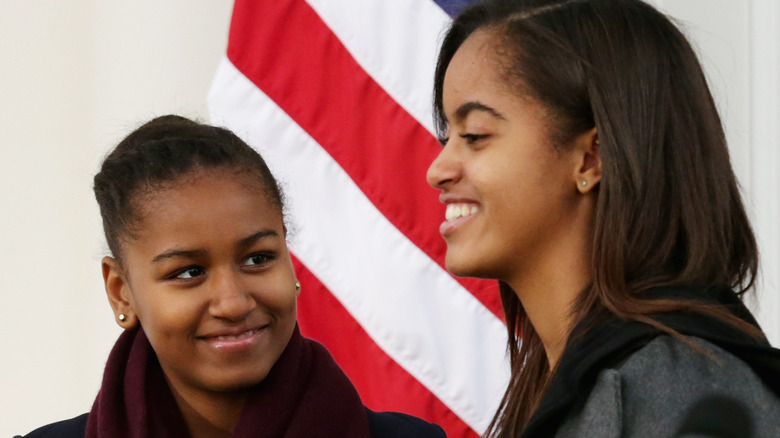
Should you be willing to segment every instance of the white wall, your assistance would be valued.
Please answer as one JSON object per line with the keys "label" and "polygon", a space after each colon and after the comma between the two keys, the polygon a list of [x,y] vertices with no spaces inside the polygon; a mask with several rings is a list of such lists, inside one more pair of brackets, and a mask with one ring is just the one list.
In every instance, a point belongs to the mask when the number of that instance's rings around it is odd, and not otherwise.
{"label": "white wall", "polygon": [[[130,2],[31,0],[2,0],[0,18],[0,220],[0,349],[4,353],[0,375],[0,437],[26,432],[38,425],[87,412],[96,394],[107,354],[119,332],[102,290],[99,262],[104,253],[97,208],[92,198],[91,181],[103,154],[128,131],[153,116],[173,112],[206,120],[205,99],[212,75],[225,48],[231,4],[228,0],[137,0]],[[780,250],[780,114],[780,5],[776,0],[654,0],[657,5],[684,22],[700,48],[727,127],[735,165],[761,245],[763,277],[760,287],[760,318],[776,346],[780,341]]]}
{"label": "white wall", "polygon": [[98,0],[2,0],[0,7],[0,271],[0,350],[3,356],[0,375],[0,437],[27,432],[38,425],[86,412],[95,398],[108,352],[120,330],[115,324],[102,287],[99,261],[105,253],[98,214],[90,183],[103,155],[123,136],[139,124],[156,115],[175,112],[207,121],[206,95],[219,60],[225,51],[232,2],[228,0],[135,0],[131,2],[109,2]]}

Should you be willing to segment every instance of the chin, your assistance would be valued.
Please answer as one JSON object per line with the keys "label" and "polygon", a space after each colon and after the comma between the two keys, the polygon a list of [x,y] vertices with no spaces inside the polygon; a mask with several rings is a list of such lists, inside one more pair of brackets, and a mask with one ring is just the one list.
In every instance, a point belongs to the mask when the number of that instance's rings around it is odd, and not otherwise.
{"label": "chin", "polygon": [[474,257],[473,253],[463,258],[451,256],[449,250],[445,260],[446,269],[453,275],[460,277],[467,277],[489,279],[493,279],[497,277],[490,275],[491,270],[487,269],[482,263],[478,263],[479,257]]}
{"label": "chin", "polygon": [[244,391],[260,383],[263,379],[253,380],[222,381],[214,383],[210,387],[211,391],[222,393],[236,393]]}
{"label": "chin", "polygon": [[264,369],[262,370],[253,370],[245,372],[226,373],[223,369],[222,374],[218,380],[214,381],[210,385],[212,390],[220,392],[232,392],[245,390],[262,382],[267,376],[270,370],[268,369]]}
{"label": "chin", "polygon": [[447,254],[444,260],[444,265],[451,274],[457,277],[463,277],[480,278],[488,280],[496,280],[502,278],[502,270],[506,268],[506,263],[490,259],[484,255],[482,255],[475,251],[453,251],[448,247]]}

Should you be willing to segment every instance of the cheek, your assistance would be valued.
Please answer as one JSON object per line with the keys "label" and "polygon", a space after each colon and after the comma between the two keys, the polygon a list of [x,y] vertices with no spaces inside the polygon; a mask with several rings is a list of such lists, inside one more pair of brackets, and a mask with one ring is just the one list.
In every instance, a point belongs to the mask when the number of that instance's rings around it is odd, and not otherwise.
{"label": "cheek", "polygon": [[136,300],[138,319],[152,344],[163,342],[172,337],[180,337],[184,333],[188,335],[195,332],[198,322],[198,315],[202,314],[203,303],[191,296],[185,297],[177,297],[158,290],[158,294],[153,293]]}
{"label": "cheek", "polygon": [[297,295],[294,288],[285,287],[285,288],[276,291],[269,297],[267,299],[269,306],[276,310],[281,315],[295,319],[297,310]]}
{"label": "cheek", "polygon": [[274,320],[280,335],[284,333],[283,338],[279,338],[285,346],[297,322],[297,296],[294,289],[288,287],[280,290],[268,291],[261,297],[258,297],[258,301],[263,308],[271,315]]}
{"label": "cheek", "polygon": [[299,291],[295,286],[298,280],[292,262],[291,257],[289,252],[285,251],[285,254],[282,259],[282,266],[285,268],[281,270],[278,282],[284,286],[279,289],[279,296],[281,301],[294,308],[297,302]]}
{"label": "cheek", "polygon": [[570,212],[568,206],[570,199],[576,195],[576,189],[568,179],[568,171],[560,163],[548,157],[540,157],[536,154],[518,154],[507,158],[491,167],[491,173],[487,173],[480,186],[485,192],[480,194],[486,198],[486,208],[495,227],[503,233],[510,233],[516,237],[525,236],[525,238],[538,233],[545,234],[544,229],[564,219]]}
{"label": "cheek", "polygon": [[295,318],[297,305],[297,292],[294,285],[296,280],[294,273],[291,268],[290,270],[281,271],[275,275],[273,279],[264,279],[258,282],[256,298],[259,304],[280,316]]}
{"label": "cheek", "polygon": [[490,160],[481,160],[474,162],[472,166],[471,179],[478,194],[486,203],[485,208],[501,208],[514,207],[519,203],[524,205],[545,182],[540,179],[542,175],[538,168],[530,164],[528,160],[523,160],[519,157],[511,156],[497,157]]}

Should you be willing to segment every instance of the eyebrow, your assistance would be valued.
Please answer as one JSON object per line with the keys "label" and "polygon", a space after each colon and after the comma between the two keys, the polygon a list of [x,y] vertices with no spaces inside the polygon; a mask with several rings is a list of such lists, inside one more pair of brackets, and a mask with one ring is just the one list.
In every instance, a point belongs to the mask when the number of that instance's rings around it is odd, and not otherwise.
{"label": "eyebrow", "polygon": [[[156,256],[152,261],[154,263],[173,258],[194,258],[206,255],[206,251],[202,249],[185,250],[175,249],[171,249]],[[269,237],[279,236],[278,232],[272,229],[263,229],[247,237],[243,238],[238,241],[238,246],[243,247],[249,247],[261,239]]]}
{"label": "eyebrow", "polygon": [[154,263],[173,258],[194,258],[202,256],[206,254],[206,251],[201,249],[193,250],[179,250],[173,249],[164,252],[156,256],[152,261]]}
{"label": "eyebrow", "polygon": [[493,117],[498,119],[507,120],[503,115],[493,108],[477,101],[470,101],[459,106],[455,112],[455,118],[458,120],[462,120],[466,118],[472,111],[479,111],[487,113]]}
{"label": "eyebrow", "polygon": [[275,230],[271,229],[263,229],[247,237],[242,239],[238,242],[239,246],[243,247],[247,247],[252,245],[258,241],[264,238],[271,237],[279,237],[279,233]]}

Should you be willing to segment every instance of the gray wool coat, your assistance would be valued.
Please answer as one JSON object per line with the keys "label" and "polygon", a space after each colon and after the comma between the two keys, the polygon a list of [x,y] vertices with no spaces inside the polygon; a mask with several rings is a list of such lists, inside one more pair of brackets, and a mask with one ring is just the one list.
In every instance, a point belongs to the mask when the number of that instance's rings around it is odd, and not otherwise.
{"label": "gray wool coat", "polygon": [[599,372],[596,382],[582,405],[569,412],[555,435],[556,438],[659,438],[676,437],[683,423],[688,423],[694,404],[707,397],[725,396],[743,408],[742,413],[727,408],[707,415],[715,415],[715,419],[704,423],[716,423],[723,437],[780,438],[780,400],[747,364],[728,352],[711,343],[698,338],[689,338],[704,351],[698,351],[680,340],[668,335],[660,335],[616,365]]}

